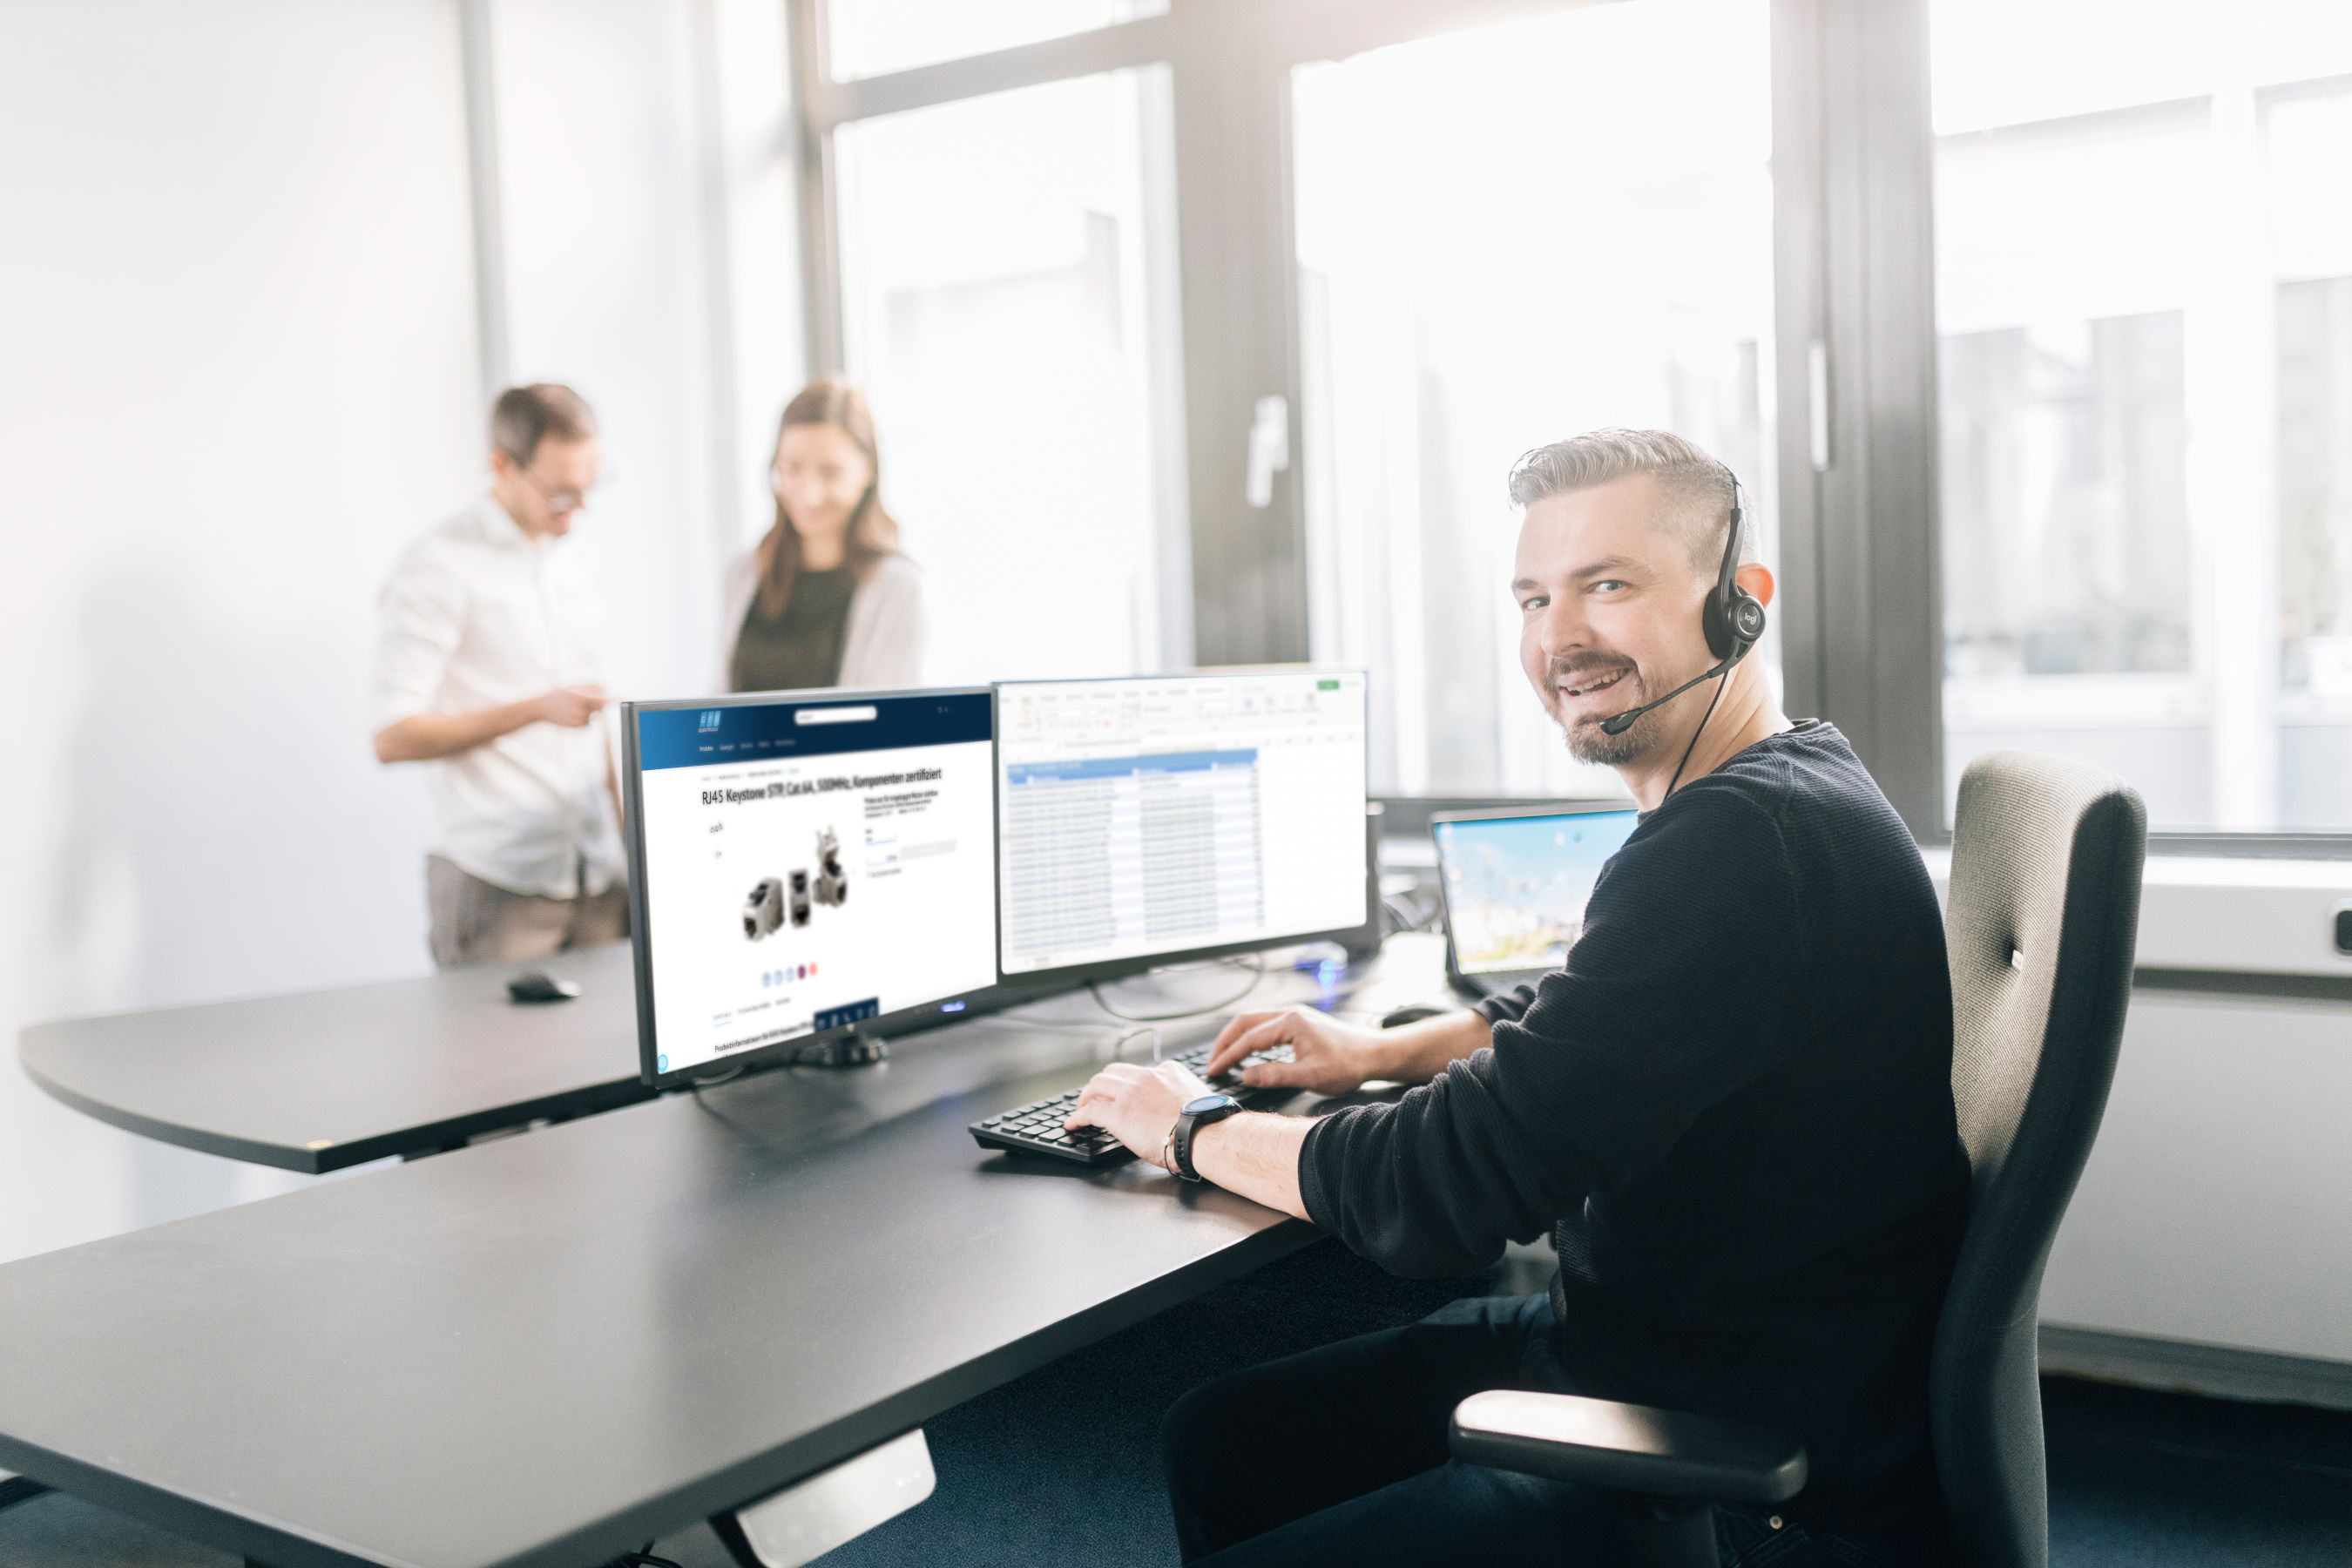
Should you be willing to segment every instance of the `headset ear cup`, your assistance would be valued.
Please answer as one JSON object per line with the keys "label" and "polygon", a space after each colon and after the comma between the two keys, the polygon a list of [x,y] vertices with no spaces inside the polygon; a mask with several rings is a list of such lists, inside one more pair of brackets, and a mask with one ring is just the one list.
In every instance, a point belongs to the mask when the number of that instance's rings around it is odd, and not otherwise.
{"label": "headset ear cup", "polygon": [[1768,625],[1767,612],[1761,602],[1742,590],[1736,595],[1730,617],[1734,635],[1738,642],[1751,647],[1761,638]]}
{"label": "headset ear cup", "polygon": [[1717,660],[1738,661],[1761,635],[1764,624],[1764,606],[1738,584],[1737,578],[1742,515],[1738,478],[1727,468],[1723,470],[1731,486],[1731,507],[1717,584],[1705,600],[1701,627],[1711,653]]}
{"label": "headset ear cup", "polygon": [[1703,626],[1711,654],[1719,660],[1743,656],[1760,639],[1769,621],[1764,605],[1743,589],[1734,587],[1727,604],[1721,596],[1710,594],[1703,612]]}

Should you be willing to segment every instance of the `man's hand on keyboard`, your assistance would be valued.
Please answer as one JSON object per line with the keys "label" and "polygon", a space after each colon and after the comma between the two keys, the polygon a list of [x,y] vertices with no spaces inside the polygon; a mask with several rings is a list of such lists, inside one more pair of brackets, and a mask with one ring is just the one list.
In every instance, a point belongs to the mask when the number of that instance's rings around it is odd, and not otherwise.
{"label": "man's hand on keyboard", "polygon": [[1277,1012],[1244,1013],[1233,1019],[1221,1033],[1207,1062],[1207,1073],[1213,1079],[1251,1054],[1286,1044],[1292,1047],[1292,1060],[1254,1063],[1242,1072],[1243,1082],[1252,1087],[1304,1089],[1325,1094],[1341,1094],[1354,1089],[1369,1079],[1386,1076],[1378,1059],[1381,1041],[1375,1033],[1339,1023],[1327,1015],[1311,1009],[1294,1008]]}
{"label": "man's hand on keyboard", "polygon": [[1186,1102],[1214,1090],[1179,1062],[1164,1062],[1153,1067],[1117,1062],[1097,1074],[1087,1085],[1065,1125],[1069,1128],[1097,1126],[1108,1131],[1137,1156],[1166,1169],[1163,1143]]}

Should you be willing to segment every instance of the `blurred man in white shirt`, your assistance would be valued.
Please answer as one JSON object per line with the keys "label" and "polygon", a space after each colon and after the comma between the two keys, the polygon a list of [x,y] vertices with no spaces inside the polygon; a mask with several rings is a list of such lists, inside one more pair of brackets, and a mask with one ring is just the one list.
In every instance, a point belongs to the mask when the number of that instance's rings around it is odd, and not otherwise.
{"label": "blurred man in white shirt", "polygon": [[617,800],[604,731],[595,573],[582,541],[569,537],[600,471],[596,426],[590,406],[567,386],[541,384],[506,390],[493,406],[490,490],[409,549],[383,589],[374,683],[375,752],[382,763],[430,762],[436,823],[426,862],[432,953],[437,966],[528,959],[628,934]]}

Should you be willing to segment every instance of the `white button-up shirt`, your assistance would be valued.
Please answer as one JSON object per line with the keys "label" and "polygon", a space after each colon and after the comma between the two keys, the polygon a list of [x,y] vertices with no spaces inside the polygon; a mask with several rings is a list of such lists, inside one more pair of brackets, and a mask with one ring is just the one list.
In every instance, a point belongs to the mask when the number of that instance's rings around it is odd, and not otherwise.
{"label": "white button-up shirt", "polygon": [[[460,713],[509,704],[559,687],[597,681],[601,620],[593,557],[576,537],[536,540],[517,525],[495,499],[486,495],[408,550],[382,591],[373,700],[376,730],[418,713]],[[603,892],[623,875],[622,847],[607,782],[607,725],[603,713],[582,729],[539,721],[430,765],[436,825],[429,848],[477,877],[512,892],[562,898]]]}

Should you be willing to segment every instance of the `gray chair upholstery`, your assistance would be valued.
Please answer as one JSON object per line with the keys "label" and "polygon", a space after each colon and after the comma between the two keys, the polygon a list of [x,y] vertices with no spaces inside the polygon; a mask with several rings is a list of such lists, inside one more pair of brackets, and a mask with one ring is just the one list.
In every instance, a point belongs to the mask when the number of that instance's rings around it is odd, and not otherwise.
{"label": "gray chair upholstery", "polygon": [[2098,769],[2036,754],[2002,751],[1976,759],[1960,783],[1945,926],[1955,1001],[1954,1089],[1959,1129],[1973,1171],[1974,1205],[1933,1352],[1931,1397],[1937,1462],[1959,1561],[1967,1568],[2042,1568],[2048,1560],[2046,1492],[2037,1358],[2038,1295],[2052,1241],[2096,1135],[2118,1056],[2131,980],[2146,840],[2145,807],[2131,786]]}
{"label": "gray chair upholstery", "polygon": [[[1955,1006],[1953,1086],[1958,1127],[1972,1169],[1973,1205],[1932,1349],[1930,1399],[1937,1461],[1960,1568],[2047,1568],[2047,1506],[2036,1343],[2039,1289],[2051,1245],[2097,1131],[2118,1055],[2130,988],[2146,835],[2144,805],[2128,784],[2096,768],[2037,754],[2006,751],[1978,757],[1962,777],[1945,923]],[[1453,1450],[1465,1460],[1585,1482],[1626,1495],[1634,1551],[1662,1568],[1711,1568],[1717,1559],[1706,1485],[1717,1500],[1769,1500],[1803,1484],[1803,1451],[1749,1429],[1713,1431],[1686,1415],[1555,1395],[1517,1394],[1509,1410],[1487,1410],[1478,1394],[1456,1408]]]}

